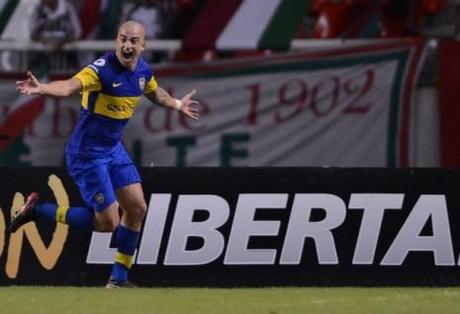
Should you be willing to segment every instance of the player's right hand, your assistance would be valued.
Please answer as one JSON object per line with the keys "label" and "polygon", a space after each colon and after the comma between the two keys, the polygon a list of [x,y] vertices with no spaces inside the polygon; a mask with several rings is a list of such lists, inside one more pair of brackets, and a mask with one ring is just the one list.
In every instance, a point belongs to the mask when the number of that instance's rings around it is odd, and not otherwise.
{"label": "player's right hand", "polygon": [[27,79],[22,81],[17,81],[16,84],[16,90],[22,94],[27,95],[32,95],[41,94],[40,84],[36,77],[31,73],[33,72],[28,71],[27,74]]}

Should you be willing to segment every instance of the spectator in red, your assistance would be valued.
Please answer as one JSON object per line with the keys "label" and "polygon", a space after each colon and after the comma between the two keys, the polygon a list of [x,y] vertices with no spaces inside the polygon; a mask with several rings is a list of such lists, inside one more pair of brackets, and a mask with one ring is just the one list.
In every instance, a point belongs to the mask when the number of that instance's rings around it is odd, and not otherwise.
{"label": "spectator in red", "polygon": [[385,0],[382,5],[381,10],[382,37],[420,36],[423,32],[423,18],[427,15],[435,14],[444,9],[447,5],[447,0],[408,0],[404,1],[398,0]]}
{"label": "spectator in red", "polygon": [[376,20],[378,9],[378,4],[380,0],[313,0],[311,12],[318,17],[313,33],[313,37],[318,38],[342,38],[365,37],[376,37],[378,30]]}
{"label": "spectator in red", "polygon": [[386,0],[382,3],[380,19],[382,26],[382,37],[393,37],[414,36],[418,36],[421,34],[422,26],[422,14],[421,7],[418,0],[408,0],[404,1],[398,0]]}
{"label": "spectator in red", "polygon": [[435,14],[447,6],[447,0],[375,0],[371,1],[367,0],[313,0],[311,13],[318,16],[314,31],[314,38],[346,38],[389,37],[420,36],[422,32],[423,17],[428,14]]}

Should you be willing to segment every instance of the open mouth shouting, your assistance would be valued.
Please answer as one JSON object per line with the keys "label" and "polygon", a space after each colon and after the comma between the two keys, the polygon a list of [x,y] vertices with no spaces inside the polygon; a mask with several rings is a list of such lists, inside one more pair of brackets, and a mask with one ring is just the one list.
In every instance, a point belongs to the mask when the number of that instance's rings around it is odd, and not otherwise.
{"label": "open mouth shouting", "polygon": [[129,49],[123,49],[121,54],[123,61],[129,63],[133,61],[134,59],[134,54],[133,50]]}

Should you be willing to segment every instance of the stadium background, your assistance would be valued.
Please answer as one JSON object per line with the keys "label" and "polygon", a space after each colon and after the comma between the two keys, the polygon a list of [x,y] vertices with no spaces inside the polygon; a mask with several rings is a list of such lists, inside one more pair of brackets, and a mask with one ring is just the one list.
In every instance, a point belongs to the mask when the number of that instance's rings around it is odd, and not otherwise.
{"label": "stadium background", "polygon": [[[457,128],[459,118],[457,78],[460,69],[458,35],[458,4],[454,1],[417,1],[417,6],[392,7],[392,1],[321,1],[290,0],[166,1],[142,2],[150,23],[159,29],[149,37],[147,57],[157,71],[160,82],[178,96],[191,87],[197,87],[204,115],[197,125],[143,102],[126,133],[125,143],[145,176],[147,202],[171,195],[163,235],[150,234],[148,240],[158,245],[159,260],[151,265],[135,265],[133,275],[146,286],[183,286],[362,285],[371,286],[394,285],[458,285],[458,221],[456,211],[460,204],[455,189],[459,178],[460,150]],[[28,20],[36,0],[2,0],[0,4],[0,95],[0,152],[1,176],[0,259],[0,285],[102,285],[110,267],[104,262],[110,258],[109,238],[94,234],[78,235],[59,225],[31,224],[14,238],[5,231],[12,211],[20,205],[25,195],[38,187],[44,194],[61,202],[82,202],[63,168],[63,149],[78,112],[78,96],[64,100],[38,97],[26,98],[14,93],[14,82],[23,77],[30,65],[44,80],[66,77],[112,46],[116,27],[137,5],[130,1],[74,1],[81,25],[80,39],[68,42],[58,51],[43,43],[30,40]],[[196,208],[189,220],[175,207],[183,195],[210,195],[228,202],[228,219],[215,226],[227,250],[232,228],[239,228],[248,237],[238,242],[249,257],[242,265],[228,265],[222,252],[212,260],[169,266],[165,259],[173,234],[174,222],[181,221],[191,228],[213,221],[212,208]],[[344,222],[325,226],[325,237],[337,237],[337,260],[322,261],[317,233],[296,227],[305,242],[304,257],[294,266],[281,265],[283,241],[288,232],[289,220],[297,194],[327,196],[338,202],[336,207],[315,211],[312,202],[306,221],[317,227],[346,209]],[[362,265],[354,262],[359,234],[367,221],[363,213],[350,210],[352,197],[365,194],[378,201],[380,195],[403,195],[400,205],[382,203],[376,207],[399,209],[398,214],[385,215],[376,241],[375,258]],[[237,219],[238,201],[242,194],[285,195],[288,201],[262,204],[252,217]],[[191,232],[182,234],[183,253],[193,253],[208,248],[205,235]],[[409,243],[399,249],[400,265],[386,265],[383,261],[390,248],[406,235]],[[107,255],[100,261],[91,260],[91,244],[98,240]],[[258,259],[262,250],[274,255],[273,265],[266,265]],[[38,52],[51,62],[30,63]],[[428,207],[423,206],[430,195],[439,196]],[[278,227],[263,225],[279,221]],[[270,209],[286,210],[273,213]]]}

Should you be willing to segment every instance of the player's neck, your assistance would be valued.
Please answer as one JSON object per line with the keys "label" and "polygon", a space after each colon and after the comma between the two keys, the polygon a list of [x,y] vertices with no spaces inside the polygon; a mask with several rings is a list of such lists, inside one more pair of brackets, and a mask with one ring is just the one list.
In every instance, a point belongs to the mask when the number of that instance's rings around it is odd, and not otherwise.
{"label": "player's neck", "polygon": [[135,71],[135,70],[137,67],[139,60],[140,59],[138,59],[134,61],[129,63],[130,64],[125,64],[121,59],[121,57],[117,54],[119,53],[115,53],[116,58],[119,64],[125,68],[130,71]]}
{"label": "player's neck", "polygon": [[137,66],[138,61],[137,61],[133,63],[132,63],[128,66],[123,66],[126,68],[131,71],[135,71],[135,70]]}

